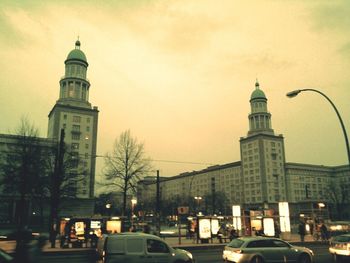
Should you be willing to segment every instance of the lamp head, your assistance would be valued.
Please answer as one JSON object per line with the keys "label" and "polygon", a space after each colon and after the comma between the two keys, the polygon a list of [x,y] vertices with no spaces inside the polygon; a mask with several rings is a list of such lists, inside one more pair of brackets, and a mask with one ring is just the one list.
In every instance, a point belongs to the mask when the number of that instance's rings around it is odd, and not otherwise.
{"label": "lamp head", "polygon": [[293,90],[295,91],[288,92],[286,95],[287,97],[292,98],[297,96],[301,91],[302,90]]}

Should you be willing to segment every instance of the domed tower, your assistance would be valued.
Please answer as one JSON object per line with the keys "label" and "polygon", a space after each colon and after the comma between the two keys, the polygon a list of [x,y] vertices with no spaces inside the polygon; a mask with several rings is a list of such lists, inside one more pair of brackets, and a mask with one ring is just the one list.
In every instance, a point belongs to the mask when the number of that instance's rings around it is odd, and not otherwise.
{"label": "domed tower", "polygon": [[[74,50],[70,51],[65,61],[65,74],[59,82],[60,86],[59,98],[49,114],[48,134],[48,138],[59,140],[62,128],[65,133],[64,142],[66,146],[66,153],[70,155],[75,156],[79,159],[77,166],[72,169],[74,173],[79,173],[80,179],[71,182],[70,185],[77,197],[84,199],[93,198],[94,194],[95,168],[95,162],[97,139],[98,113],[98,107],[92,107],[89,98],[90,83],[87,77],[88,62],[84,52],[80,49],[81,43],[77,39]],[[88,214],[92,211],[85,211]]]}
{"label": "domed tower", "polygon": [[267,109],[267,99],[258,82],[256,82],[255,89],[252,93],[250,98],[251,112],[248,117],[249,121],[249,127],[248,136],[240,138],[240,145],[242,169],[242,177],[244,192],[244,203],[248,205],[248,208],[259,208],[269,206],[277,209],[277,203],[281,201],[286,201],[286,193],[285,170],[284,171],[285,162],[284,139],[282,135],[275,135],[271,125],[271,115]]}
{"label": "domed tower", "polygon": [[89,93],[90,83],[86,77],[88,64],[85,54],[80,49],[81,44],[78,39],[75,44],[75,48],[69,53],[65,62],[65,73],[64,77],[60,81],[60,93],[58,103],[68,105],[91,108],[91,105],[88,100],[89,98]]}
{"label": "domed tower", "polygon": [[273,130],[271,127],[271,115],[267,110],[267,99],[264,93],[260,88],[258,81],[256,81],[255,88],[255,89],[251,95],[250,101],[251,107],[251,112],[249,115],[249,128],[248,135],[251,135],[257,133],[262,133],[273,134]]}

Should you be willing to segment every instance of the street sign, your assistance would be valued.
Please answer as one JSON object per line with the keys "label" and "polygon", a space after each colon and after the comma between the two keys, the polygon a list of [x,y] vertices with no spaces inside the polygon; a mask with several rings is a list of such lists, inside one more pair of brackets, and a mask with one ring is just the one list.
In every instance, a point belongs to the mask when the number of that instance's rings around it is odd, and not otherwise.
{"label": "street sign", "polygon": [[181,206],[183,207],[178,207],[178,214],[181,215],[189,214],[189,207],[187,206]]}

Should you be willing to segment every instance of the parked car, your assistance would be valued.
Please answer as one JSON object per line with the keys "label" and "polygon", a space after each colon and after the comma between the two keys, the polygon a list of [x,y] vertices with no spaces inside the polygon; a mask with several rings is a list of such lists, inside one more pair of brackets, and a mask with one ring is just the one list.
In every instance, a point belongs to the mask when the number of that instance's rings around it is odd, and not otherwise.
{"label": "parked car", "polygon": [[343,259],[348,258],[349,260],[350,256],[350,234],[344,234],[333,237],[330,241],[330,244],[329,251],[333,256],[335,262],[341,262]]}
{"label": "parked car", "polygon": [[241,237],[234,239],[229,243],[225,247],[223,251],[223,258],[225,262],[246,263],[280,262],[313,263],[313,253],[310,249],[303,247],[294,246],[282,240],[277,238],[259,237]]}
{"label": "parked car", "polygon": [[171,247],[159,237],[154,235],[141,233],[127,232],[124,233],[105,235],[99,240],[97,250],[98,256],[100,260],[105,263],[116,262],[149,263],[153,262],[166,263],[193,263],[195,262],[191,253],[181,249],[175,249]]}

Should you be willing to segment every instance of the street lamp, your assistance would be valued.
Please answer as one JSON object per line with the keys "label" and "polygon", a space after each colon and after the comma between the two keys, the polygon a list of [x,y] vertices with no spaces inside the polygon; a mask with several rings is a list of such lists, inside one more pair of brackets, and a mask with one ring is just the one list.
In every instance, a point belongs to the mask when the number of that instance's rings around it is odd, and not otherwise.
{"label": "street lamp", "polygon": [[132,198],[131,201],[131,206],[132,204],[131,209],[132,207],[131,211],[132,209],[131,214],[131,225],[133,225],[134,210],[134,208],[137,203],[137,199],[136,198]]}
{"label": "street lamp", "polygon": [[324,209],[325,205],[325,204],[321,202],[317,204],[319,209],[319,215],[321,218],[321,212],[323,207]]}
{"label": "street lamp", "polygon": [[350,167],[350,148],[348,139],[345,127],[341,117],[336,107],[332,101],[323,93],[322,92],[315,89],[298,89],[300,90],[295,90],[287,93],[286,96],[290,98],[292,98],[296,96],[301,92],[306,91],[310,91],[315,92],[321,95],[326,99],[327,99],[330,104],[331,104],[337,115],[341,125],[345,140],[348,158],[348,162]]}
{"label": "street lamp", "polygon": [[200,200],[202,200],[202,197],[200,196],[195,196],[194,198],[197,202],[197,207],[198,211],[199,209]]}
{"label": "street lamp", "polygon": [[111,208],[112,204],[111,203],[107,203],[105,206],[107,210],[109,216],[111,216]]}

